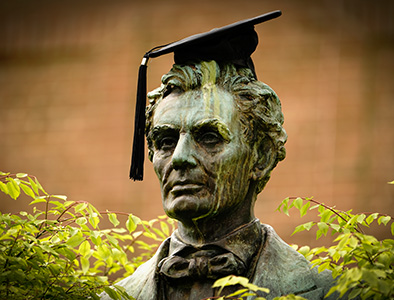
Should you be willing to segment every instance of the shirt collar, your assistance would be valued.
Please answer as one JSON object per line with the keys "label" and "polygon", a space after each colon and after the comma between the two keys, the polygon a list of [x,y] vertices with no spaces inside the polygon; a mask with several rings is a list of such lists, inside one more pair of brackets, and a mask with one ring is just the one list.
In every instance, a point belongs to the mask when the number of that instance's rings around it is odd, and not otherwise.
{"label": "shirt collar", "polygon": [[219,240],[211,243],[199,245],[188,244],[182,241],[177,230],[172,234],[170,243],[169,256],[177,254],[187,247],[192,247],[198,249],[203,249],[210,246],[217,246],[226,250],[232,253],[244,262],[247,267],[251,260],[263,241],[262,240],[261,226],[258,219],[255,219],[247,224],[242,225]]}

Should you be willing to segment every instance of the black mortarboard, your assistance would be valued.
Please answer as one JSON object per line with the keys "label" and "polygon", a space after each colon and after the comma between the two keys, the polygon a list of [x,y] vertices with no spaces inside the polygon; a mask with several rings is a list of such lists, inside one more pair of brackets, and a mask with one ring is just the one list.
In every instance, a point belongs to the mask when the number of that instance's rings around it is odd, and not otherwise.
{"label": "black mortarboard", "polygon": [[240,21],[220,28],[216,28],[208,32],[197,34],[169,44],[153,48],[145,54],[139,69],[137,93],[135,116],[135,121],[132,158],[130,172],[130,178],[136,180],[143,180],[143,169],[145,141],[144,137],[145,123],[146,89],[146,75],[148,59],[158,57],[162,55],[174,52],[174,60],[176,64],[182,64],[190,61],[201,60],[207,61],[212,60],[219,62],[231,62],[237,65],[250,68],[255,73],[251,55],[256,49],[258,42],[258,36],[254,29],[254,25],[267,21],[280,16],[282,11],[275,11],[252,18]]}

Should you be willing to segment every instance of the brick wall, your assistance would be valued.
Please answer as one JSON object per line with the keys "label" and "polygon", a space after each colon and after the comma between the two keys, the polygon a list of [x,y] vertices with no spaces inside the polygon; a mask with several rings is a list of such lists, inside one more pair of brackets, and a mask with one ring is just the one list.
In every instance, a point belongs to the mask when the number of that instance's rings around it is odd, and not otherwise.
{"label": "brick wall", "polygon": [[[159,187],[150,163],[146,162],[145,182],[135,183],[128,180],[137,69],[143,54],[152,47],[276,9],[282,9],[283,17],[257,27],[261,43],[253,56],[259,78],[273,87],[281,99],[285,116],[285,127],[288,133],[287,157],[274,171],[266,189],[259,197],[255,212],[261,221],[272,225],[288,242],[313,243],[313,235],[289,236],[295,226],[301,222],[295,212],[291,218],[274,211],[285,196],[313,196],[320,201],[345,209],[352,208],[356,211],[378,211],[394,215],[394,187],[386,183],[394,179],[394,116],[392,72],[394,66],[393,49],[394,26],[390,13],[394,5],[389,1],[345,1],[282,1],[277,3],[265,1],[200,1],[190,4],[185,1],[145,1],[139,4],[129,1],[93,1],[56,3],[41,0],[37,2],[20,1],[0,4],[0,171],[25,172],[36,175],[50,192],[68,195],[70,199],[90,201],[99,208],[132,212],[146,219],[162,214]],[[150,62],[148,84],[150,90],[158,86],[161,75],[168,71],[173,58],[169,55]],[[0,212],[19,211],[27,206],[0,195]],[[381,236],[387,236],[388,232],[376,232]]]}

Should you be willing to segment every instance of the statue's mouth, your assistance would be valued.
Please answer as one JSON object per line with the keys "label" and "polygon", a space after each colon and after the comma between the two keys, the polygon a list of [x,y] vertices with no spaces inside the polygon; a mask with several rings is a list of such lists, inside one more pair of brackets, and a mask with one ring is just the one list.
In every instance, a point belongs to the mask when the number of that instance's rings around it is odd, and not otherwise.
{"label": "statue's mouth", "polygon": [[178,193],[184,193],[195,192],[200,190],[204,187],[202,184],[192,183],[189,183],[185,184],[176,184],[172,187],[171,192],[175,194]]}
{"label": "statue's mouth", "polygon": [[173,185],[170,191],[174,196],[178,196],[184,194],[193,194],[198,192],[204,188],[204,185],[200,183],[182,182],[178,182]]}
{"label": "statue's mouth", "polygon": [[190,195],[201,194],[202,190],[206,192],[210,189],[209,178],[200,173],[186,174],[179,174],[173,172],[170,177],[164,184],[162,188],[163,193],[164,197],[171,194],[174,197],[185,195]]}

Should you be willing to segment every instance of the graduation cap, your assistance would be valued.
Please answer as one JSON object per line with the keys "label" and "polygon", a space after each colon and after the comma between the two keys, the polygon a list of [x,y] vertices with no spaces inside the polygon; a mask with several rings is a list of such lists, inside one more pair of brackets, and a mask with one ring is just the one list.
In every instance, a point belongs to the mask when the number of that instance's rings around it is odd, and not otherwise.
{"label": "graduation cap", "polygon": [[282,11],[274,11],[256,17],[240,21],[220,28],[216,28],[208,32],[197,34],[169,44],[153,48],[145,54],[142,61],[139,69],[136,104],[133,146],[132,158],[130,172],[130,178],[134,180],[143,180],[143,170],[145,142],[144,136],[145,126],[146,86],[146,79],[147,65],[149,58],[153,58],[173,52],[174,54],[174,60],[176,64],[184,64],[191,61],[201,60],[204,61],[214,60],[218,62],[229,62],[242,67],[248,67],[256,76],[252,60],[250,56],[256,49],[258,42],[258,36],[254,29],[254,25],[267,21],[280,16]]}

